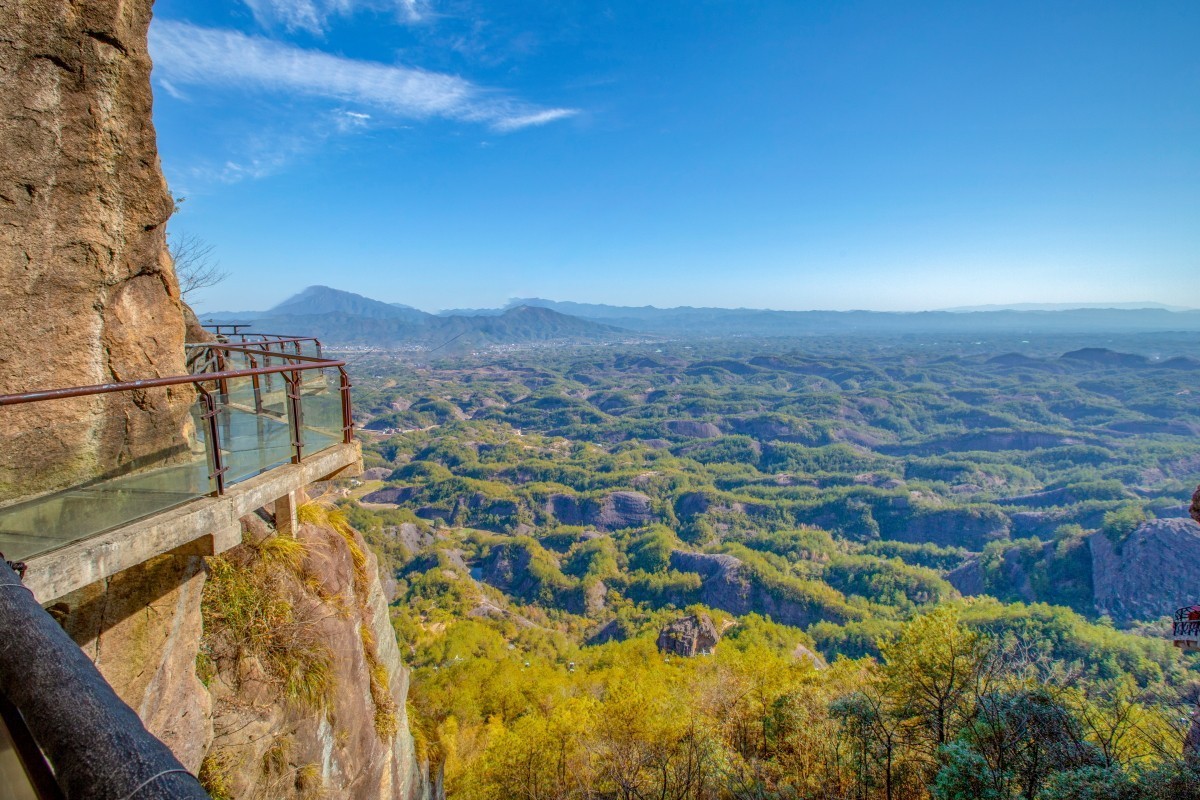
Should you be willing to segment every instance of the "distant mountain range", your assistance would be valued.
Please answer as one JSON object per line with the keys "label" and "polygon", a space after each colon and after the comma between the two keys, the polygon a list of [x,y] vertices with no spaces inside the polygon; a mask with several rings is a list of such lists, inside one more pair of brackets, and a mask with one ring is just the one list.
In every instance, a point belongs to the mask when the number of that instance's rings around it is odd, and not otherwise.
{"label": "distant mountain range", "polygon": [[789,311],[687,307],[661,308],[650,306],[630,307],[551,301],[535,297],[511,300],[509,305],[537,306],[634,331],[664,335],[745,335],[774,336],[862,333],[977,333],[1000,332],[1054,333],[1184,331],[1200,331],[1200,310],[1171,311],[1164,308],[1092,308],[1009,310],[898,312],[848,311]]}
{"label": "distant mountain range", "polygon": [[985,307],[924,312],[802,311],[681,307],[670,308],[613,306],[530,298],[514,299],[501,309],[461,309],[432,314],[402,304],[385,302],[324,286],[312,286],[266,311],[201,313],[202,320],[252,322],[261,331],[313,334],[330,343],[350,344],[438,346],[453,339],[462,347],[556,341],[593,342],[639,335],[678,337],[746,336],[795,336],[831,334],[958,333],[1081,333],[1200,332],[1200,311],[1150,304],[1114,304],[1134,307],[1090,307],[1026,304],[1016,307]]}
{"label": "distant mountain range", "polygon": [[315,336],[330,344],[391,346],[404,345],[439,347],[454,343],[458,348],[478,346],[558,341],[584,342],[608,340],[629,334],[612,326],[562,314],[547,308],[516,305],[489,315],[434,315],[406,305],[386,303],[353,293],[322,286],[312,286],[266,311],[200,313],[203,322],[250,322],[258,331]]}
{"label": "distant mountain range", "polygon": [[1176,312],[1197,310],[1187,307],[1146,301],[1144,302],[1098,303],[1032,303],[994,304],[948,308],[940,310],[956,313],[964,313],[994,311],[1059,311],[1085,309],[1133,310],[1154,309]]}

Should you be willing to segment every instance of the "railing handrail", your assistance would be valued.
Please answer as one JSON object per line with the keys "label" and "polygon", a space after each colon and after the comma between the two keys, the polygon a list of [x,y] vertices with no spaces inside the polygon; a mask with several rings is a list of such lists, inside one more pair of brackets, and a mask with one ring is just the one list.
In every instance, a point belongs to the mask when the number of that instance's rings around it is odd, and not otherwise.
{"label": "railing handrail", "polygon": [[1193,612],[1200,612],[1200,606],[1194,605],[1179,608],[1174,615],[1174,619],[1176,622],[1197,621],[1196,619],[1191,619],[1190,616]]}
{"label": "railing handrail", "polygon": [[[291,334],[284,334],[261,332],[234,331],[228,333],[217,330],[211,330],[217,336],[235,336],[240,337],[244,340],[248,337],[256,337],[262,339],[268,339],[273,342],[313,341],[320,344],[319,338],[312,336],[303,336]],[[201,324],[207,331],[213,328],[230,327],[226,325]]]}
{"label": "railing handrail", "polygon": [[342,360],[329,359],[319,356],[307,356],[302,354],[253,349],[248,345],[240,345],[221,343],[194,343],[195,348],[211,348],[232,351],[252,355],[260,355],[275,358],[285,358],[308,362],[319,363],[327,367],[344,366],[346,362]]}
{"label": "railing handrail", "polygon": [[[0,407],[14,405],[190,384],[194,385],[204,409],[201,415],[210,438],[207,448],[211,467],[209,477],[215,484],[215,494],[219,496],[225,493],[224,465],[221,452],[217,402],[205,385],[215,385],[218,397],[227,398],[229,381],[249,377],[253,387],[255,413],[264,413],[259,377],[281,373],[286,383],[286,403],[288,424],[291,430],[294,463],[301,463],[304,451],[302,395],[301,390],[302,373],[311,370],[337,369],[339,379],[336,390],[340,396],[342,416],[342,443],[353,443],[354,426],[350,393],[351,385],[344,360],[310,356],[280,351],[259,350],[246,345],[219,343],[200,343],[199,346],[216,352],[216,358],[205,359],[204,368],[211,363],[218,367],[216,371],[112,383],[0,395]],[[250,362],[250,368],[232,370],[224,369],[225,359],[222,353],[244,354]],[[258,366],[255,356],[263,356],[269,359],[280,359],[289,362],[272,366]]]}
{"label": "railing handrail", "polygon": [[[286,343],[310,341],[320,343],[319,337],[307,336],[298,336],[283,334],[269,334],[247,333],[226,334],[222,333],[217,335],[224,336],[236,336],[241,337],[244,344],[247,337],[258,337],[261,341],[273,343]],[[210,342],[192,342],[186,346],[200,346],[206,344],[210,344]],[[220,344],[224,344],[227,342],[216,342]]]}
{"label": "railing handrail", "polygon": [[[346,362],[342,360],[321,359],[293,354],[271,352],[262,354],[310,362],[306,364],[286,364],[275,366],[166,377],[124,382],[45,390],[13,394],[0,395],[0,406],[14,405],[39,401],[70,398],[125,391],[189,384],[198,384],[249,376],[327,368],[345,368]],[[224,349],[243,349],[219,344],[214,346]]]}

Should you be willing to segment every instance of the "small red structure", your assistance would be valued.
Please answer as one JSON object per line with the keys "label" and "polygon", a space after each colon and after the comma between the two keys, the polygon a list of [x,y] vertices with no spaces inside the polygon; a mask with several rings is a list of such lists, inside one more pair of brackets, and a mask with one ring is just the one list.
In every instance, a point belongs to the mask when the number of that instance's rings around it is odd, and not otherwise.
{"label": "small red structure", "polygon": [[1173,633],[1174,645],[1184,650],[1200,650],[1200,605],[1193,605],[1178,609],[1175,613],[1173,623]]}

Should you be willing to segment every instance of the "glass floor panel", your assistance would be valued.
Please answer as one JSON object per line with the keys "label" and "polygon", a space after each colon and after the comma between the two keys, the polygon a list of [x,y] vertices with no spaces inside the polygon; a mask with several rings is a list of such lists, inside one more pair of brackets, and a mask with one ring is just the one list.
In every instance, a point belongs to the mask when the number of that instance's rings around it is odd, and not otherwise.
{"label": "glass floor panel", "polygon": [[23,560],[156,513],[209,493],[208,467],[205,459],[136,473],[65,490],[0,509],[0,551],[9,560]]}
{"label": "glass floor panel", "polygon": [[[0,550],[8,560],[25,560],[152,515],[212,493],[207,456],[194,454],[189,461],[75,487],[0,508]],[[293,452],[288,421],[224,405],[219,411],[219,432],[227,487],[292,461]],[[305,428],[303,454],[307,456],[341,443],[341,438],[330,432]],[[206,436],[198,436],[202,446]]]}

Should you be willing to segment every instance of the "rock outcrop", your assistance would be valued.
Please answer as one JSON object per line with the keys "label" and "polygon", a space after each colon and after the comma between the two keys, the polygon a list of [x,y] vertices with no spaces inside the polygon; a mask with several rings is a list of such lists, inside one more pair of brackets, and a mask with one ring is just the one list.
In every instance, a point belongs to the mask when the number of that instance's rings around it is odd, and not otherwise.
{"label": "rock outcrop", "polygon": [[761,579],[740,558],[727,554],[697,553],[674,549],[669,558],[670,567],[675,570],[699,574],[702,581],[698,599],[702,604],[740,616],[751,613],[762,613],[783,624],[804,627],[823,620],[843,623],[847,618],[837,610],[813,599],[793,596]]}
{"label": "rock outcrop", "polygon": [[713,423],[695,420],[676,420],[664,423],[664,427],[673,435],[692,438],[714,438],[721,435],[721,429]]}
{"label": "rock outcrop", "polygon": [[546,511],[551,514],[561,523],[567,525],[583,525],[607,532],[650,524],[654,519],[650,498],[641,492],[631,491],[616,491],[598,499],[582,499],[571,495],[561,494],[552,495],[548,500]]}
{"label": "rock outcrop", "polygon": [[[150,64],[146,40],[152,1],[67,3],[56,0],[15,0],[0,5],[0,139],[5,145],[0,164],[0,372],[0,393],[95,384],[184,373],[184,313],[165,244],[165,224],[174,207],[159,168],[151,111]],[[58,487],[171,454],[183,447],[183,425],[193,394],[189,387],[114,394],[5,408],[0,431],[0,497]]]}
{"label": "rock outcrop", "polygon": [[1196,600],[1195,566],[1200,560],[1200,524],[1190,519],[1173,518],[1151,520],[1141,525],[1117,547],[1101,532],[1088,538],[1092,559],[1093,587],[1096,610],[1120,623],[1138,619],[1152,619],[1171,614],[1180,606]]}
{"label": "rock outcrop", "polygon": [[[372,553],[353,530],[307,524],[281,546],[269,544],[276,534],[255,516],[243,520],[248,542],[212,563],[182,550],[159,557],[60,599],[51,609],[122,697],[189,770],[199,773],[209,789],[223,796],[289,798],[318,796],[348,800],[414,800],[428,795],[406,718],[407,671],[403,665]],[[270,575],[270,600],[284,602],[291,611],[292,621],[279,627],[267,650],[244,636],[230,620],[222,581],[235,580],[240,570],[244,579]],[[271,659],[295,657],[297,666],[283,681]],[[315,647],[325,660],[304,662],[305,647]],[[299,553],[300,559],[286,563],[280,553]],[[314,686],[321,690],[316,701],[305,693]]]}
{"label": "rock outcrop", "polygon": [[656,644],[660,652],[687,657],[711,654],[720,639],[720,633],[709,615],[701,613],[673,620],[662,627],[658,636]]}
{"label": "rock outcrop", "polygon": [[[305,555],[291,576],[281,564],[270,568],[280,578],[277,587],[295,612],[295,630],[280,637],[279,646],[296,648],[298,664],[313,647],[327,659],[325,669],[289,675],[281,681],[271,662],[276,654],[257,651],[219,627],[205,632],[204,651],[212,665],[207,687],[212,697],[212,744],[204,758],[204,775],[210,783],[226,787],[228,796],[286,798],[319,797],[343,800],[409,800],[425,793],[406,717],[408,671],[403,667],[380,584],[376,576],[376,560],[360,537],[352,530],[306,523],[296,535]],[[236,564],[265,556],[233,552],[227,560]],[[209,607],[205,616],[213,620],[222,610]],[[219,604],[217,596],[205,601]]]}
{"label": "rock outcrop", "polygon": [[168,745],[186,768],[197,773],[212,738],[211,698],[196,674],[196,661],[202,628],[201,597],[206,575],[203,557],[179,552],[162,555],[63,597],[50,610],[95,663],[108,682],[143,721],[149,731]]}

